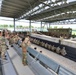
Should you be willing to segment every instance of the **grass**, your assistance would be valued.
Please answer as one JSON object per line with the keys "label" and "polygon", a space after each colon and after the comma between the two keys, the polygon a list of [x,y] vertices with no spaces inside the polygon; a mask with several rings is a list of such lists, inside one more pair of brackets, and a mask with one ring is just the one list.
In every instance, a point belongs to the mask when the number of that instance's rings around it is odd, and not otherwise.
{"label": "grass", "polygon": [[76,30],[72,30],[72,35],[76,35]]}

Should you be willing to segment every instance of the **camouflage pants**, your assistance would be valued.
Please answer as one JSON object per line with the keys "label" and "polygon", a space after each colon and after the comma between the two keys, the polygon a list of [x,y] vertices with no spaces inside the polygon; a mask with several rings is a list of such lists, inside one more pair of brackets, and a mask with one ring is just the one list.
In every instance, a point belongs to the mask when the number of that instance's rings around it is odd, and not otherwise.
{"label": "camouflage pants", "polygon": [[6,45],[2,45],[1,47],[2,49],[1,54],[1,58],[4,59],[5,59],[5,54],[7,50],[6,51],[7,47]]}
{"label": "camouflage pants", "polygon": [[1,58],[4,59],[5,59],[5,56],[6,50],[5,50],[1,52]]}
{"label": "camouflage pants", "polygon": [[12,40],[14,39],[10,39],[9,41],[9,45],[12,45],[14,41]]}
{"label": "camouflage pants", "polygon": [[22,61],[23,65],[27,65],[27,55],[26,54],[28,53],[22,52]]}

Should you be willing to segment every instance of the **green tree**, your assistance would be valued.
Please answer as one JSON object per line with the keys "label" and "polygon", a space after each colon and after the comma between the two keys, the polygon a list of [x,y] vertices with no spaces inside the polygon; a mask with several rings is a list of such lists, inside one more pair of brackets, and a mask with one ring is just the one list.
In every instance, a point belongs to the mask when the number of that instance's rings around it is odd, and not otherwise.
{"label": "green tree", "polygon": [[50,26],[50,29],[52,29],[52,26]]}
{"label": "green tree", "polygon": [[19,28],[22,28],[24,26],[20,25]]}
{"label": "green tree", "polygon": [[3,25],[0,25],[1,28],[3,28]]}
{"label": "green tree", "polygon": [[63,28],[63,26],[62,26],[59,28]]}
{"label": "green tree", "polygon": [[16,26],[16,28],[19,28],[19,26]]}
{"label": "green tree", "polygon": [[29,28],[35,28],[33,26],[29,26]]}
{"label": "green tree", "polygon": [[13,25],[9,25],[10,28],[13,28],[15,26]]}
{"label": "green tree", "polygon": [[57,29],[57,26],[54,26],[55,29]]}
{"label": "green tree", "polygon": [[4,28],[7,28],[9,26],[5,24],[4,26],[3,24]]}

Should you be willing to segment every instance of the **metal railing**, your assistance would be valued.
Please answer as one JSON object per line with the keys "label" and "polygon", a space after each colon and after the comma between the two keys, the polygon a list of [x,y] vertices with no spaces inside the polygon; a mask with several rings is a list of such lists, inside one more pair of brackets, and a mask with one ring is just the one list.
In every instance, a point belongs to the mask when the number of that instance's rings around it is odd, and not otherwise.
{"label": "metal railing", "polygon": [[[28,66],[29,65],[30,65],[32,69],[36,72],[37,72],[38,75],[76,75],[76,73],[71,71],[70,69],[66,68],[59,64],[55,61],[46,56],[39,52],[38,52],[34,49],[30,47],[29,46],[27,52],[28,50],[27,55]],[[17,47],[19,48],[15,48],[19,50],[17,51],[21,51],[21,48]]]}

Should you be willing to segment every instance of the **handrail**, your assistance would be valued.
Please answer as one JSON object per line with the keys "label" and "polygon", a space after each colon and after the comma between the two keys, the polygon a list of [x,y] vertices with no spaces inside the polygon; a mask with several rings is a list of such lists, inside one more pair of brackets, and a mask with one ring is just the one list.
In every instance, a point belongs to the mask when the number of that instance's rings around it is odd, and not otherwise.
{"label": "handrail", "polygon": [[[61,74],[65,75],[69,75],[67,74],[72,75],[76,75],[76,73],[72,72],[71,70],[67,69],[53,60],[44,55],[40,53],[37,58],[39,62],[39,63],[43,65],[44,67],[49,68],[59,75],[63,75]],[[30,47],[28,47],[28,53],[34,56],[35,56],[40,52],[38,52]],[[40,63],[40,62],[41,62],[42,63]]]}
{"label": "handrail", "polygon": [[[37,67],[36,64],[38,64],[39,67],[40,65],[43,66],[45,69],[49,69],[52,70],[53,72],[56,73],[57,75],[68,75],[69,74],[69,75],[76,75],[76,73],[71,71],[70,69],[66,68],[56,62],[56,61],[53,60],[48,57],[38,52],[34,49],[30,47],[28,47],[27,51],[28,51],[27,59],[28,57],[33,58],[31,60],[29,59],[29,62],[28,63],[30,63],[34,68],[35,66]],[[21,49],[19,47],[17,49]],[[30,55],[28,56],[28,55]],[[34,62],[34,61],[36,61]],[[39,65],[39,64],[41,64]],[[34,66],[33,65],[34,65]],[[55,74],[54,74],[55,75]]]}

